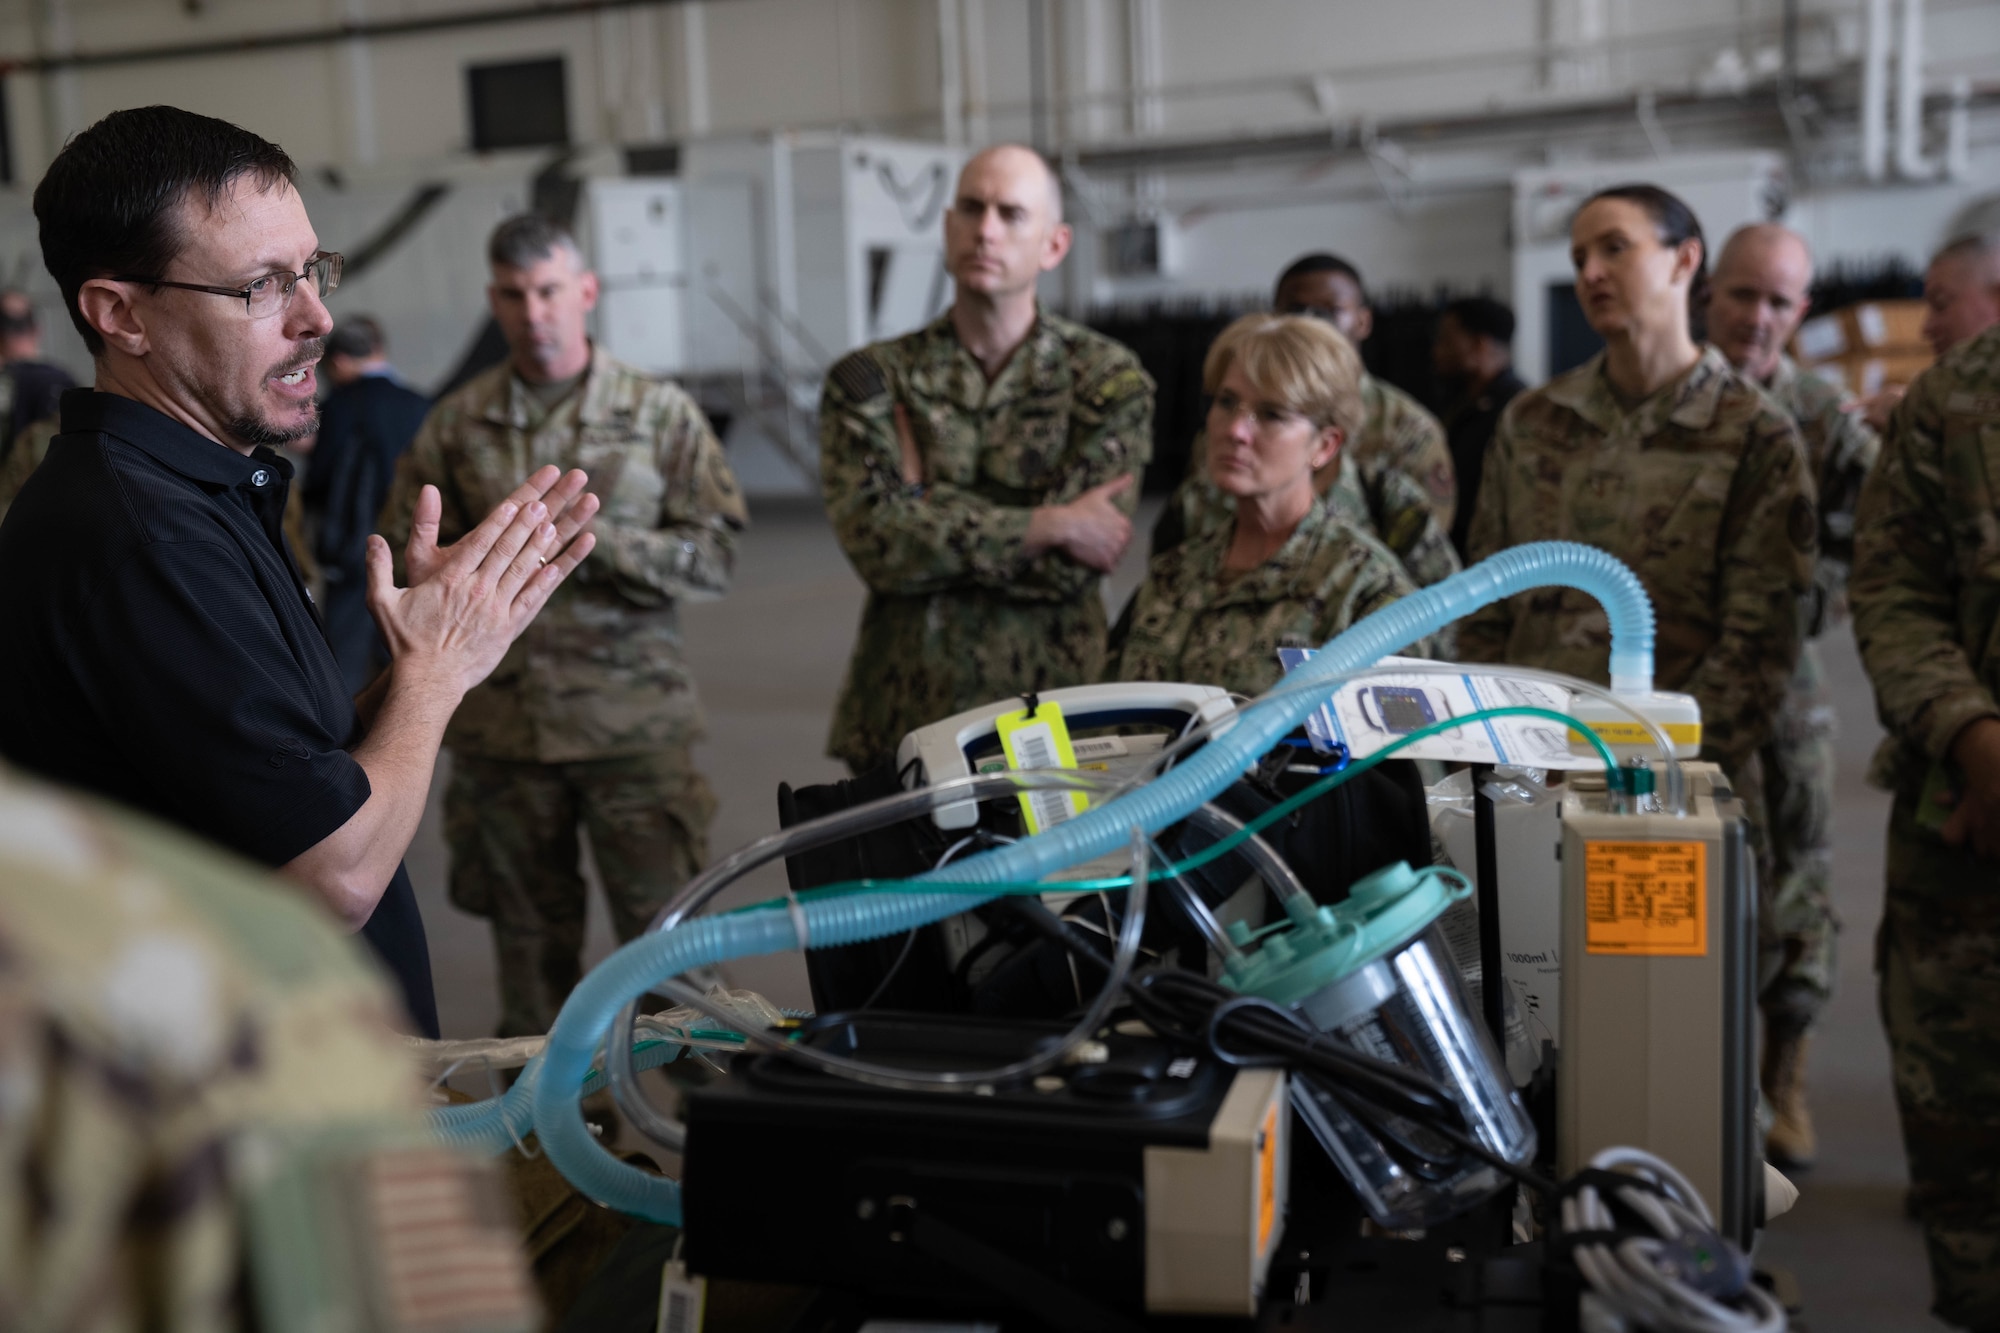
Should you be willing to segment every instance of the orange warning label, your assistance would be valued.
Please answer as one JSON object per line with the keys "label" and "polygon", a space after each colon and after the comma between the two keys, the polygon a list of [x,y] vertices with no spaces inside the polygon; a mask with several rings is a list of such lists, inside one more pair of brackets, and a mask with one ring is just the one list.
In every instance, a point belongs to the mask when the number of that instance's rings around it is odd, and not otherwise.
{"label": "orange warning label", "polygon": [[1261,1255],[1269,1245],[1276,1217],[1278,1129],[1278,1105],[1268,1108],[1257,1142],[1259,1161],[1258,1233],[1257,1252]]}
{"label": "orange warning label", "polygon": [[1588,953],[1661,956],[1705,956],[1707,952],[1705,842],[1616,842],[1590,841],[1585,844],[1586,948]]}

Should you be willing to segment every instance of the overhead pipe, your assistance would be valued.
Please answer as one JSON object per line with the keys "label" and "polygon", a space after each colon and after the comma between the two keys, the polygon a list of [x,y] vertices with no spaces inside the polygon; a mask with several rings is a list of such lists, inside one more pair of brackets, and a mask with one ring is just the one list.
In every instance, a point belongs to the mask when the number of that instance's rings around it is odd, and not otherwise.
{"label": "overhead pipe", "polygon": [[1863,177],[1870,181],[1882,181],[1887,173],[1887,133],[1889,52],[1891,37],[1890,0],[1867,0],[1861,87],[1861,160]]}
{"label": "overhead pipe", "polygon": [[937,0],[937,26],[938,32],[940,125],[943,141],[953,147],[964,146],[966,104],[964,70],[964,44],[961,31],[962,12],[959,0]]}
{"label": "overhead pipe", "polygon": [[675,3],[689,3],[693,0],[570,0],[555,6],[544,0],[445,13],[246,34],[188,42],[96,50],[58,50],[28,57],[0,57],[0,73],[44,73],[63,70],[189,59],[326,45],[348,41],[415,36],[449,30],[537,20],[570,19],[598,13]]}
{"label": "overhead pipe", "polygon": [[1954,78],[1949,89],[1950,97],[1947,124],[1947,135],[1944,159],[1944,173],[1948,179],[1961,182],[1969,179],[1971,174],[1970,149],[1970,111],[1972,99],[1972,84],[1969,77],[1961,75]]}
{"label": "overhead pipe", "polygon": [[1895,162],[1898,175],[1907,180],[1928,180],[1937,177],[1937,165],[1922,154],[1923,108],[1923,34],[1924,0],[1903,0],[1902,19],[1898,50]]}

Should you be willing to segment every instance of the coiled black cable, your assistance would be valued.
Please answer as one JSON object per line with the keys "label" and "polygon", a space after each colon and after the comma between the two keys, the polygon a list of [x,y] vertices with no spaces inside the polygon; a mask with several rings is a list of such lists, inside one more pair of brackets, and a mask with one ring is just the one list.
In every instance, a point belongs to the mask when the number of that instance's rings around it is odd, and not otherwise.
{"label": "coiled black cable", "polygon": [[[1244,996],[1198,973],[1163,964],[1134,974],[1125,985],[1130,1011],[1156,1033],[1238,1067],[1284,1067],[1325,1093],[1372,1133],[1398,1165],[1425,1181],[1449,1178],[1469,1156],[1532,1188],[1552,1195],[1555,1181],[1494,1151],[1470,1133],[1463,1110],[1442,1085],[1422,1071],[1371,1056],[1316,1028],[1299,1012],[1258,996]],[[1032,899],[1013,899],[1011,904],[1022,920],[1100,970],[1110,965],[1093,941]]]}

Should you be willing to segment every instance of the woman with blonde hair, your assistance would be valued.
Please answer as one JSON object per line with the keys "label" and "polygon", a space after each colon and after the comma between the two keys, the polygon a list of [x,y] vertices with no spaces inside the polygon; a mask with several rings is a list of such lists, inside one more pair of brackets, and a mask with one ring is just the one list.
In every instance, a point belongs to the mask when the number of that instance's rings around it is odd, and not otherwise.
{"label": "woman with blonde hair", "polygon": [[1206,465],[1213,484],[1234,499],[1233,521],[1153,557],[1144,582],[1112,632],[1107,679],[1203,682],[1253,696],[1271,687],[1282,673],[1276,654],[1283,647],[1316,647],[1354,622],[1416,590],[1395,556],[1373,537],[1335,515],[1313,485],[1315,471],[1329,465],[1362,422],[1361,361],[1351,344],[1329,324],[1311,317],[1256,314],[1234,321],[1213,344],[1204,364],[1204,387],[1212,400],[1206,431]]}

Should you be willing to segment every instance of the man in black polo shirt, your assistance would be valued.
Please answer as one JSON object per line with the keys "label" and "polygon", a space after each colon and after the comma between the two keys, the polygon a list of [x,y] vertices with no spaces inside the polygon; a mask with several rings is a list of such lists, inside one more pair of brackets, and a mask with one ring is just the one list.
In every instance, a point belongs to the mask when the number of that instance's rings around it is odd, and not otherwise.
{"label": "man in black polo shirt", "polygon": [[292,182],[295,166],[279,147],[230,124],[163,106],[115,113],[71,140],[34,193],[44,259],[95,362],[95,387],[64,396],[61,433],[0,526],[0,750],[16,763],[151,812],[285,873],[371,942],[400,983],[418,1030],[437,1033],[424,929],[401,861],[423,810],[444,726],[466,690],[483,679],[594,542],[583,473],[543,468],[460,542],[438,548],[439,496],[423,496],[406,553],[410,587],[395,588],[387,543],[369,538],[369,599],[393,664],[359,699],[350,700],[281,530],[291,467],[271,449],[316,429],[314,369],[332,322],[320,298],[337,282],[341,257],[323,252]]}

